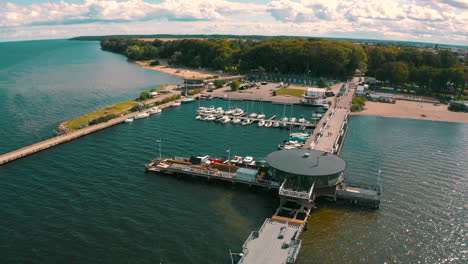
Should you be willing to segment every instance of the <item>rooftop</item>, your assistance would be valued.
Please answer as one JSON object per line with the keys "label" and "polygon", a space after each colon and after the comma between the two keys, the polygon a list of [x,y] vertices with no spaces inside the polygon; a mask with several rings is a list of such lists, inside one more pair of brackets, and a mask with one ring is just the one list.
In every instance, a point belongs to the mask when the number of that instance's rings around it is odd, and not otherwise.
{"label": "rooftop", "polygon": [[336,174],[345,170],[346,166],[346,162],[338,156],[325,152],[309,149],[292,149],[290,150],[282,150],[271,153],[266,157],[266,160],[269,165],[274,168],[289,173],[307,176],[327,176]]}

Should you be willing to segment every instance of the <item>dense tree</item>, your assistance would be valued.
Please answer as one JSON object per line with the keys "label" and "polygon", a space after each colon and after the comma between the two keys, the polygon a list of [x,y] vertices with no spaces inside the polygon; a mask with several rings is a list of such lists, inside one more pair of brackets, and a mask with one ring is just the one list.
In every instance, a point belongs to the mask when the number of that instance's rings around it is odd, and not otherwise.
{"label": "dense tree", "polygon": [[233,80],[230,84],[231,90],[233,91],[237,91],[240,87],[240,81],[236,80]]}

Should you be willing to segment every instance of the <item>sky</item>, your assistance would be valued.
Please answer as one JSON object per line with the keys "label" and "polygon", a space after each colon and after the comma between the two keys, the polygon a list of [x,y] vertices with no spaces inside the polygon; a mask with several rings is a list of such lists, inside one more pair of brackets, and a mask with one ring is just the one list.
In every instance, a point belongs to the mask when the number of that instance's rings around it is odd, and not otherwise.
{"label": "sky", "polygon": [[66,38],[87,35],[136,34],[223,34],[246,35],[284,35],[322,37],[378,39],[383,40],[397,40],[464,45],[468,45],[468,0],[271,0],[149,0],[0,0],[0,41]]}

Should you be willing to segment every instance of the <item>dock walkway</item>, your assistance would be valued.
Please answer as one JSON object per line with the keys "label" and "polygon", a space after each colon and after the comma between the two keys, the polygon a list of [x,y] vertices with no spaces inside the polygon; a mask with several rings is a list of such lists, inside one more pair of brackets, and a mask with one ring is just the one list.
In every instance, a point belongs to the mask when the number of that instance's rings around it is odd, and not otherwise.
{"label": "dock walkway", "polygon": [[345,132],[345,125],[347,124],[350,111],[350,107],[355,90],[356,84],[354,83],[344,84],[347,86],[343,96],[339,98],[337,103],[333,102],[332,106],[329,109],[324,115],[304,145],[304,148],[308,148],[333,153],[337,153],[340,148],[338,143],[342,138]]}
{"label": "dock walkway", "polygon": [[[134,112],[132,113],[115,118],[103,123],[98,124],[85,127],[81,129],[51,138],[8,153],[0,155],[0,165],[7,163],[50,148],[63,143],[70,141],[106,128],[113,126],[122,122],[129,117],[133,117],[139,114],[141,112]],[[175,95],[174,93],[170,93],[150,101],[149,103],[161,100],[167,97]],[[166,108],[172,105],[175,101],[172,101],[165,104],[157,106],[162,109]]]}
{"label": "dock walkway", "polygon": [[246,120],[246,119],[250,120],[254,122],[264,121],[269,122],[273,122],[284,123],[288,126],[303,126],[307,128],[311,127],[315,127],[315,124],[311,123],[290,122],[289,121],[285,122],[284,122],[280,120],[276,120],[272,119],[277,116],[276,115],[268,119],[267,118],[263,119],[253,118],[245,116],[234,116],[218,114],[198,113],[198,115],[205,116],[213,115],[214,116],[218,118],[221,118],[225,116],[229,116],[231,118],[237,118],[242,120]]}

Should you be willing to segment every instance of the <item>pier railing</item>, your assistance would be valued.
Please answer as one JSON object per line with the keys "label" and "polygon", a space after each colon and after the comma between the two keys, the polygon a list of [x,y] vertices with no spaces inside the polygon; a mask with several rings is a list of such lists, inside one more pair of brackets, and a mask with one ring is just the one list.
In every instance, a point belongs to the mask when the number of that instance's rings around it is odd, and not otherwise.
{"label": "pier railing", "polygon": [[316,184],[313,184],[310,188],[308,192],[292,190],[285,187],[285,186],[287,179],[283,181],[283,182],[279,189],[279,193],[280,195],[290,197],[302,199],[309,200],[312,198],[314,186]]}
{"label": "pier railing", "polygon": [[302,241],[299,239],[296,239],[292,240],[289,246],[290,246],[289,252],[288,253],[289,255],[287,259],[285,264],[291,264],[295,263],[297,257],[300,249],[301,247]]}

